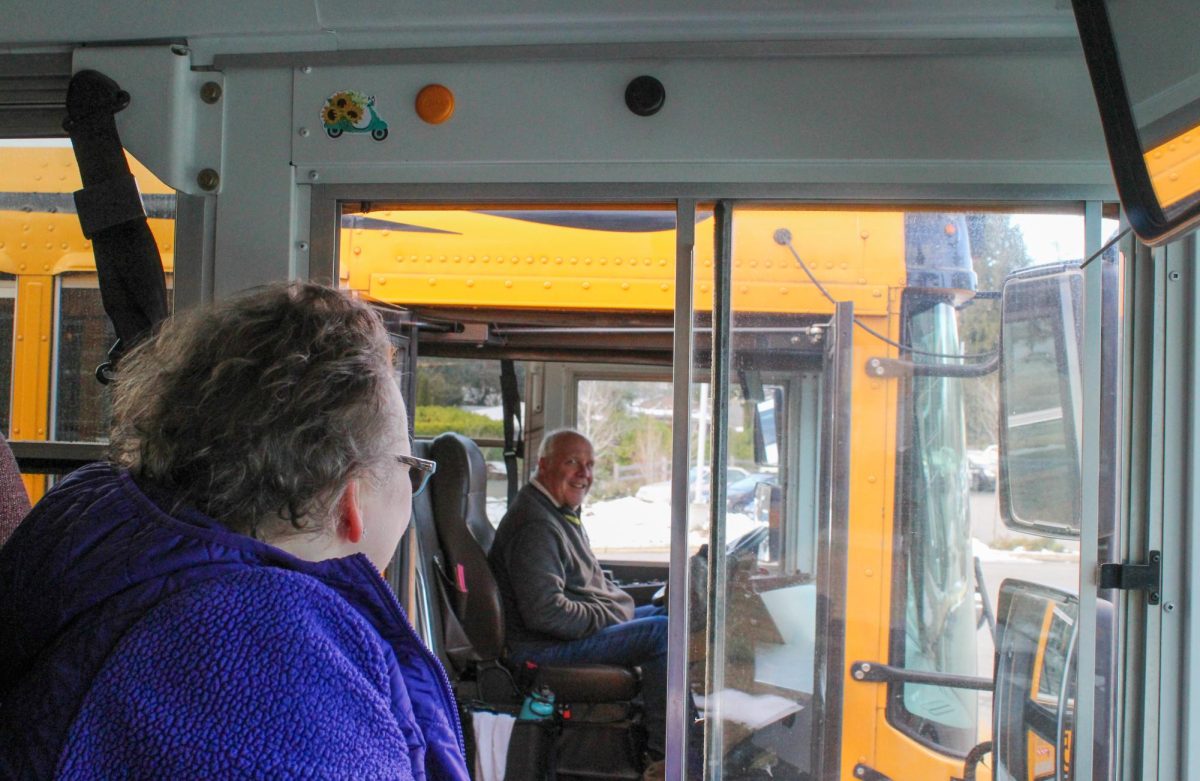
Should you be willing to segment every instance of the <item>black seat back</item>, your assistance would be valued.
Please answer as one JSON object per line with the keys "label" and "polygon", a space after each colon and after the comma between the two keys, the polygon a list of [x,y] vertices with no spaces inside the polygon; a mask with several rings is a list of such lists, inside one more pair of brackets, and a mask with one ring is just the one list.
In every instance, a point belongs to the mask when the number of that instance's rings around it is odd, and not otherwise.
{"label": "black seat back", "polygon": [[437,462],[438,468],[430,486],[435,526],[445,583],[451,596],[452,607],[477,655],[484,660],[499,660],[504,654],[504,624],[499,592],[483,546],[489,546],[494,533],[486,515],[486,464],[479,448],[471,439],[455,433],[445,433],[434,439],[430,446],[430,457]]}

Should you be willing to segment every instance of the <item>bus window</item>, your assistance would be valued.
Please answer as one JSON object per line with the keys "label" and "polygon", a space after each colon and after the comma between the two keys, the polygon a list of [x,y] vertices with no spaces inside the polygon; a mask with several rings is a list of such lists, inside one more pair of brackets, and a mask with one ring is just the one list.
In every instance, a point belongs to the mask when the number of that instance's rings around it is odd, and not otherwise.
{"label": "bus window", "polygon": [[[62,274],[58,280],[58,300],[56,312],[52,418],[53,440],[93,442],[107,440],[112,413],[110,388],[97,382],[96,369],[107,360],[107,354],[116,338],[112,324],[103,309],[97,280],[95,274]],[[171,278],[168,277],[168,305],[172,300]]]}
{"label": "bus window", "polygon": [[596,459],[593,483],[582,519],[594,550],[599,558],[666,562],[670,556],[670,479],[672,399],[670,383],[621,379],[581,379],[576,382],[575,426],[592,441]]}
{"label": "bus window", "polygon": [[[6,429],[14,440],[100,441],[106,439],[110,417],[107,391],[95,378],[96,367],[104,361],[114,339],[110,324],[101,306],[91,243],[82,235],[72,193],[82,187],[74,154],[67,139],[24,139],[0,142],[0,275],[0,299],[9,319],[0,324],[7,337],[1,337],[0,384],[5,390],[2,402]],[[138,184],[151,230],[157,242],[167,278],[169,302],[173,264],[175,193],[131,156],[130,168]],[[33,501],[41,497],[45,480],[37,475],[25,477]]]}
{"label": "bus window", "polygon": [[71,275],[60,277],[58,294],[56,346],[54,365],[54,403],[52,409],[54,439],[62,441],[99,441],[106,438],[111,420],[111,391],[96,381],[95,372],[115,340],[115,332],[101,305],[99,289],[94,275]]}
{"label": "bus window", "polygon": [[[507,507],[507,476],[503,453],[503,412],[500,381],[501,370],[499,361],[426,357],[418,357],[416,372],[417,392],[414,416],[414,435],[419,438],[431,438],[449,430],[473,438],[483,451],[487,469],[487,515],[493,525],[498,525]],[[524,387],[526,366],[523,362],[514,362],[518,388]],[[518,475],[523,474],[522,459],[518,459]]]}

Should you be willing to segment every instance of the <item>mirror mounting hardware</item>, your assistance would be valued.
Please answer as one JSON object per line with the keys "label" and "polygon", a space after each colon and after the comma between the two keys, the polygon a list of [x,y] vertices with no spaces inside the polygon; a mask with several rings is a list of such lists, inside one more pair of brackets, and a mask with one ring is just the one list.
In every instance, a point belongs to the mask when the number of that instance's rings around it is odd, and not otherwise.
{"label": "mirror mounting hardware", "polygon": [[893,781],[890,777],[862,763],[860,763],[855,766],[853,773],[855,779],[862,779],[862,781]]}
{"label": "mirror mounting hardware", "polygon": [[1101,565],[1099,588],[1104,589],[1131,590],[1140,590],[1147,591],[1148,604],[1159,605],[1161,598],[1161,552],[1153,549],[1149,554],[1148,563],[1143,564],[1123,563],[1125,564],[1107,563]]}
{"label": "mirror mounting hardware", "polygon": [[890,683],[910,683],[943,686],[951,688],[984,691],[993,691],[993,680],[990,678],[905,669],[877,662],[856,661],[850,666],[851,676],[857,682]]}
{"label": "mirror mounting hardware", "polygon": [[999,352],[990,359],[984,362],[961,364],[945,364],[919,363],[902,359],[883,357],[872,357],[866,362],[865,371],[870,377],[901,377],[920,376],[969,378],[985,376],[994,372],[999,368]]}

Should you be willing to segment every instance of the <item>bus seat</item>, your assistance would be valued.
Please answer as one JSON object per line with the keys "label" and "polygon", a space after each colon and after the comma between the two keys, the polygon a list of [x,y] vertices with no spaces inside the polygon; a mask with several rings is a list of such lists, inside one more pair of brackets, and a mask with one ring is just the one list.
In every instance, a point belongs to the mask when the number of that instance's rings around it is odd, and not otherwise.
{"label": "bus seat", "polygon": [[433,494],[442,496],[442,502],[437,505],[437,512],[448,520],[463,522],[486,558],[494,540],[495,530],[487,516],[486,509],[486,463],[482,453],[472,440],[455,433],[447,433],[432,442],[439,473],[452,475],[453,479],[444,479],[440,490],[435,488]]}
{"label": "bus seat", "polygon": [[[445,571],[453,580],[460,580],[467,586],[465,594],[459,592],[455,612],[478,656],[485,660],[502,660],[505,648],[504,623],[499,592],[481,541],[474,531],[485,525],[491,529],[485,511],[486,465],[476,443],[458,433],[444,433],[432,441],[429,456],[439,464],[430,485],[436,531]],[[562,702],[597,703],[631,700],[637,692],[637,675],[631,668],[612,665],[591,664],[564,666],[539,666],[534,685],[547,684]]]}
{"label": "bus seat", "polygon": [[31,508],[30,502],[24,484],[21,479],[15,458],[6,440],[0,435],[0,546],[2,546]]}

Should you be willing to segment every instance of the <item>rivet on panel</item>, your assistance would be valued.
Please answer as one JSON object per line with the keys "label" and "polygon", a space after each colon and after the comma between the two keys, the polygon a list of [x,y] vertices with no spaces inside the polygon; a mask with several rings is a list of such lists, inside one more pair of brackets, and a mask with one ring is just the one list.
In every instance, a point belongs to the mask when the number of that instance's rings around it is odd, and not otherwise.
{"label": "rivet on panel", "polygon": [[437,278],[429,278],[428,281],[429,286],[436,286],[437,282]]}
{"label": "rivet on panel", "polygon": [[878,289],[873,289],[872,292],[872,296],[877,298],[882,297],[882,291]]}
{"label": "rivet on panel", "polygon": [[216,82],[210,81],[204,83],[200,89],[200,96],[202,101],[207,104],[214,104],[218,102],[222,95],[222,89],[220,84]]}
{"label": "rivet on panel", "polygon": [[664,282],[660,284],[660,289],[665,292],[669,290],[669,284]]}
{"label": "rivet on panel", "polygon": [[353,254],[357,255],[361,255],[362,249],[361,247],[356,246],[353,250]]}
{"label": "rivet on panel", "polygon": [[467,287],[474,287],[475,283],[476,282],[472,279],[467,279],[465,283]]}
{"label": "rivet on panel", "polygon": [[624,282],[622,283],[621,284],[621,289],[626,291],[630,289],[630,285],[628,282]]}
{"label": "rivet on panel", "polygon": [[504,284],[506,288],[510,288],[514,285],[513,284],[511,280],[505,280]]}
{"label": "rivet on panel", "polygon": [[874,573],[873,569],[869,568],[868,568],[864,570],[864,573],[865,577],[873,577]]}
{"label": "rivet on panel", "polygon": [[581,283],[582,288],[586,290],[591,288],[591,283],[587,281],[585,281]]}
{"label": "rivet on panel", "polygon": [[549,281],[545,281],[544,283],[543,281],[543,286],[545,289],[549,289],[552,287],[552,283]]}
{"label": "rivet on panel", "polygon": [[874,484],[877,480],[877,479],[875,475],[868,475],[867,480],[868,482]]}

